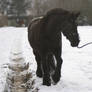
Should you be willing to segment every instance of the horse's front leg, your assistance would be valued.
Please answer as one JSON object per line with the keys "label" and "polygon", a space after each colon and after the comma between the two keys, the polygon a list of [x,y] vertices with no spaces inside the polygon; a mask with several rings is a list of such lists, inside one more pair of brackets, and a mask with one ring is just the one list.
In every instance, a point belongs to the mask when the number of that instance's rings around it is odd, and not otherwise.
{"label": "horse's front leg", "polygon": [[42,63],[43,75],[43,85],[44,85],[50,86],[51,84],[51,82],[49,69],[48,65],[49,67],[48,62],[45,54],[43,57],[42,55]]}
{"label": "horse's front leg", "polygon": [[55,83],[56,83],[60,80],[61,74],[61,68],[63,61],[61,57],[61,50],[57,50],[54,54],[55,54],[55,56],[57,63],[54,75],[52,75],[52,78]]}

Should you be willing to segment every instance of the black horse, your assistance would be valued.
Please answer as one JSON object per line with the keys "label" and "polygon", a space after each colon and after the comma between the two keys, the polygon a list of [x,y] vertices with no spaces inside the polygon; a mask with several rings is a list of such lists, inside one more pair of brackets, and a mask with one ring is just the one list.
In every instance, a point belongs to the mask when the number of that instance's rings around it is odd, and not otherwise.
{"label": "black horse", "polygon": [[[77,30],[77,25],[76,20],[79,15],[79,12],[75,13],[76,12],[70,12],[66,10],[64,10],[60,8],[55,8],[57,9],[53,9],[47,12],[47,14],[42,17],[32,20],[28,27],[28,39],[30,44],[33,49],[33,52],[35,56],[35,58],[37,62],[37,69],[36,73],[38,77],[43,77],[43,85],[51,86],[51,82],[50,75],[55,83],[57,83],[60,79],[61,73],[61,69],[62,63],[63,61],[61,57],[62,48],[62,44],[61,42],[62,38],[61,31],[65,37],[70,41],[72,47],[74,47],[78,46],[79,42],[79,36]],[[50,73],[51,69],[55,71],[54,72],[51,76]],[[56,60],[56,65],[55,65],[53,56],[55,56]]]}

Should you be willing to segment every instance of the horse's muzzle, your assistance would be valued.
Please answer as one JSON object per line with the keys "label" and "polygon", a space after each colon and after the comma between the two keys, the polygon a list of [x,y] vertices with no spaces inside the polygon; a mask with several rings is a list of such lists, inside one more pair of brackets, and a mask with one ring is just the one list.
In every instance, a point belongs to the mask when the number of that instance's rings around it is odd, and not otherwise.
{"label": "horse's muzzle", "polygon": [[71,42],[71,46],[74,47],[78,47],[80,41],[72,43]]}

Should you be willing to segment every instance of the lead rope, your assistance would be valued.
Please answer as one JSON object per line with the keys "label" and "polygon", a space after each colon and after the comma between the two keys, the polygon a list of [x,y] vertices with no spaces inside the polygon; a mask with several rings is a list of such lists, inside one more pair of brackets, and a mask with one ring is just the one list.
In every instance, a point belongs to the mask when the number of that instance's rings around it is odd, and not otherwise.
{"label": "lead rope", "polygon": [[77,46],[78,49],[79,47],[79,49],[91,44],[92,44],[92,42],[90,42],[81,46]]}

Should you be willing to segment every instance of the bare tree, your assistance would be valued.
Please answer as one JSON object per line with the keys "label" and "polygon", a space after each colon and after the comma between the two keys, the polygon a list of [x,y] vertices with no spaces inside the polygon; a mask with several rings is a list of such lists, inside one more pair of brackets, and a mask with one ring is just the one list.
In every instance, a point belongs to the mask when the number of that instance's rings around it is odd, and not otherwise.
{"label": "bare tree", "polygon": [[8,10],[10,2],[9,4],[9,0],[0,0],[0,12],[5,15],[6,15]]}
{"label": "bare tree", "polygon": [[19,17],[19,16],[27,14],[26,13],[26,9],[30,6],[28,5],[32,2],[27,2],[24,0],[13,0],[11,3],[9,11],[11,12],[9,13],[15,15]]}

